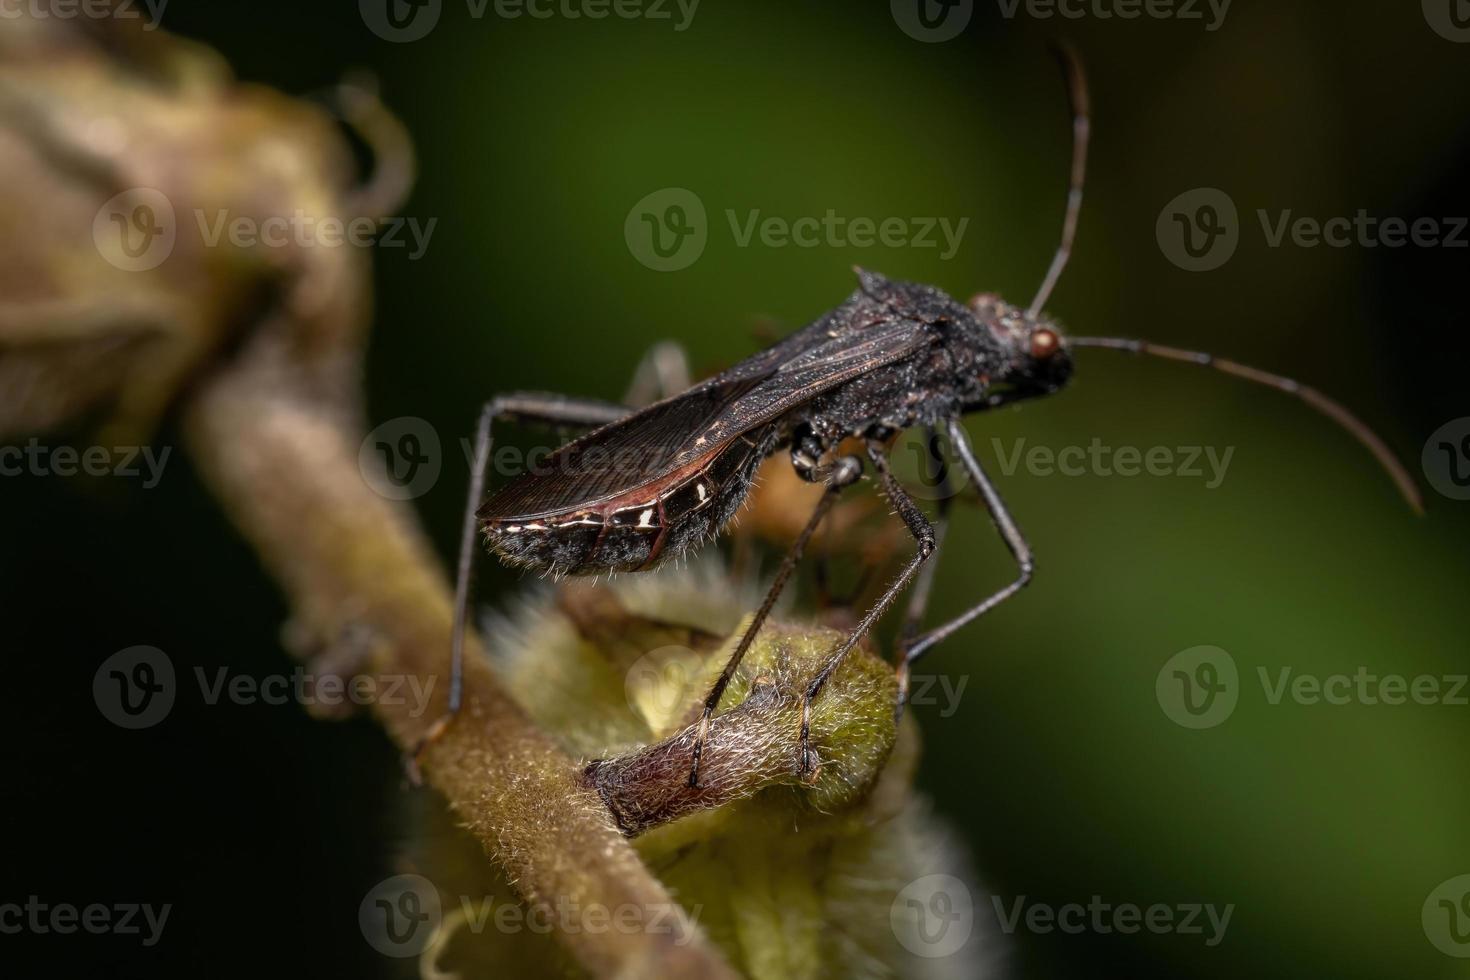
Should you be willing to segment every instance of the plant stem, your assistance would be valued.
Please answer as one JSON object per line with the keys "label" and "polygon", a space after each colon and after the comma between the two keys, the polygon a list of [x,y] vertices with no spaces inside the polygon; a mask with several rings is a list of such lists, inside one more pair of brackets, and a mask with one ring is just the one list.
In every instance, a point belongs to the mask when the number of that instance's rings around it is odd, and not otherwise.
{"label": "plant stem", "polygon": [[[344,402],[322,392],[352,392],[355,363],[315,372],[299,364],[281,323],[258,332],[236,359],[203,384],[186,408],[186,438],[205,478],[287,595],[308,633],[329,643],[352,627],[366,627],[377,640],[361,671],[370,675],[414,675],[436,682],[432,709],[422,717],[408,704],[376,703],[373,711],[401,749],[411,750],[444,704],[451,621],[450,593],[444,572],[407,505],[378,496],[359,473],[358,452],[363,435]],[[575,925],[554,930],[557,937],[585,968],[598,977],[734,977],[732,971],[618,832],[596,791],[581,786],[578,769],[502,690],[473,637],[467,646],[464,713],[420,760],[428,782],[446,797],[454,811],[504,869],[525,900],[555,922]],[[621,908],[674,911],[669,932],[583,928],[588,909],[603,918]]]}

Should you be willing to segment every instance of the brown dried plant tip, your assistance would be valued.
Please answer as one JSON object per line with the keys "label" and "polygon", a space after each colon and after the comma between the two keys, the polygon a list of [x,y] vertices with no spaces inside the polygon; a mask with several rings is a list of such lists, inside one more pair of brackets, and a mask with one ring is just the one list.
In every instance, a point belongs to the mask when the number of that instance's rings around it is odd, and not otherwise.
{"label": "brown dried plant tip", "polygon": [[793,787],[804,804],[825,812],[849,804],[871,786],[893,746],[896,730],[892,720],[897,688],[892,669],[868,653],[847,659],[830,681],[827,694],[816,702],[811,720],[811,742],[818,761],[811,771],[803,775],[798,738],[805,692],[842,634],[828,629],[803,629],[772,624],[762,631],[747,657],[745,670],[726,692],[725,705],[734,704],[710,722],[699,786],[690,786],[688,764],[700,726],[697,720],[707,674],[723,665],[727,647],[702,658],[691,650],[689,671],[666,671],[664,696],[682,701],[697,718],[663,740],[618,757],[594,761],[586,767],[583,779],[601,795],[621,829],[631,836],[698,810],[726,805],[772,787]]}
{"label": "brown dried plant tip", "polygon": [[[406,131],[364,83],[340,84],[325,105],[238,81],[218,52],[129,18],[59,18],[16,7],[0,19],[0,228],[18,232],[0,240],[0,438],[101,422],[104,440],[145,441],[190,385],[227,360],[258,319],[277,312],[289,317],[298,365],[315,369],[343,400],[356,400],[357,347],[364,338],[371,306],[369,249],[272,245],[200,233],[198,215],[257,226],[292,215],[370,223],[399,207],[414,179],[415,157]],[[353,129],[372,156],[371,172],[360,175],[341,129]]]}

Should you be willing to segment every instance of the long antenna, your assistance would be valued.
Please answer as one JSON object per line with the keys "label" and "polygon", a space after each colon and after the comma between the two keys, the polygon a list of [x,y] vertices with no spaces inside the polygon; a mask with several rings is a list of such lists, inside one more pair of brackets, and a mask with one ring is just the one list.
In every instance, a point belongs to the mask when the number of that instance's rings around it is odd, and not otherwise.
{"label": "long antenna", "polygon": [[1090,99],[1085,71],[1080,57],[1071,42],[1059,41],[1053,45],[1053,51],[1062,67],[1067,83],[1073,120],[1071,176],[1061,239],[1046,275],[1028,310],[1028,316],[1035,317],[1049,298],[1069,260],[1076,232],[1083,199],[1090,132]]}
{"label": "long antenna", "polygon": [[1424,514],[1421,492],[1407,471],[1378,435],[1340,404],[1315,389],[1288,378],[1206,353],[1190,351],[1140,340],[1098,337],[1074,337],[1067,340],[1068,346],[1103,348],[1153,356],[1207,367],[1291,394],[1334,421],[1353,436],[1371,452],[1392,480],[1413,511],[1418,514]]}

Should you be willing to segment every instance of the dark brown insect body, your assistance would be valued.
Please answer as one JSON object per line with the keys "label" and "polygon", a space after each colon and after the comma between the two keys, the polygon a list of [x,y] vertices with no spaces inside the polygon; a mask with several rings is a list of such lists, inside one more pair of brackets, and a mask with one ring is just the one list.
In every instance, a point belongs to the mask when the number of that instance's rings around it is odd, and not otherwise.
{"label": "dark brown insect body", "polygon": [[934,287],[896,282],[859,270],[861,286],[847,302],[782,343],[683,394],[577,439],[492,496],[477,513],[489,545],[508,563],[558,575],[643,570],[690,550],[718,532],[732,517],[747,493],[755,467],[772,452],[791,445],[794,464],[805,478],[816,479],[832,446],[849,437],[873,436],[921,425],[932,426],[987,405],[996,378],[1014,392],[1042,393],[1059,387],[1071,372],[1067,352],[1047,349],[1045,363],[1015,354],[1037,331],[1056,336],[1050,326],[1025,320],[1018,310],[995,304],[984,307],[988,322]]}

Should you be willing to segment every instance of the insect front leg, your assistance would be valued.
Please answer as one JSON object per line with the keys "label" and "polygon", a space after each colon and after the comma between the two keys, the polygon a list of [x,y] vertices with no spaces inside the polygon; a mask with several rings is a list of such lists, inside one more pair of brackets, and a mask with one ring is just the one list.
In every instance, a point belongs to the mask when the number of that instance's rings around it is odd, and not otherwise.
{"label": "insect front leg", "polygon": [[714,711],[743,658],[797,566],[808,543],[843,490],[858,480],[862,473],[862,461],[854,456],[843,456],[824,470],[827,486],[811,517],[786,554],[764,599],[704,702],[694,744],[688,786],[697,789],[700,760]]}
{"label": "insect front leg", "polygon": [[594,400],[545,393],[521,392],[497,395],[483,406],[477,425],[469,488],[464,511],[457,568],[452,630],[451,669],[447,712],[431,725],[414,752],[415,760],[427,746],[441,737],[458,714],[462,699],[463,645],[471,588],[477,519],[476,514],[485,491],[493,444],[492,424],[497,420],[586,428],[608,424],[626,416],[631,411],[626,406]]}
{"label": "insect front leg", "polygon": [[912,582],[937,549],[937,539],[934,527],[918,506],[891,473],[884,443],[875,439],[869,439],[866,452],[879,476],[884,492],[915,539],[916,551],[900,574],[826,662],[808,687],[803,701],[800,731],[800,767],[803,775],[814,775],[810,745],[810,719],[812,703],[845,657],[872,628],[898,597]]}
{"label": "insect front leg", "polygon": [[903,648],[905,668],[935,645],[1021,590],[1030,582],[1034,571],[1034,561],[1030,547],[993,484],[975,456],[962,425],[952,419],[947,428],[950,444],[978,489],[997,529],[1017,564],[1019,573],[1015,580],[955,619],[920,635]]}

